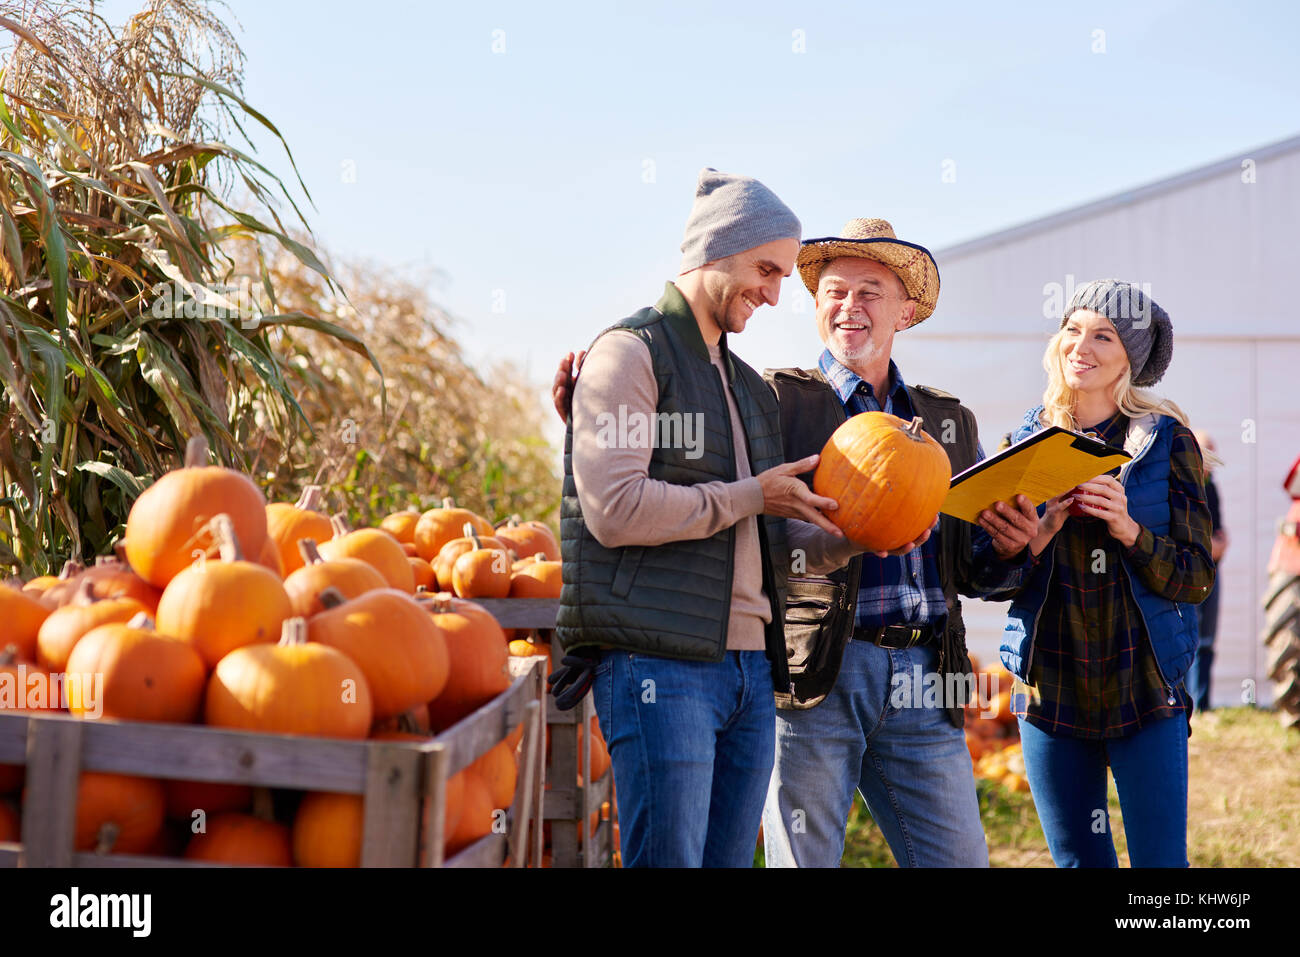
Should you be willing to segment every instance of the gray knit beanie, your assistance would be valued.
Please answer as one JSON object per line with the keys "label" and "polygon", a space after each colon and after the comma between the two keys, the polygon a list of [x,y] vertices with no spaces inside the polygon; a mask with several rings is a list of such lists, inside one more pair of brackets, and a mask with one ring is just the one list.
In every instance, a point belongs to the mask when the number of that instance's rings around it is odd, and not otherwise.
{"label": "gray knit beanie", "polygon": [[1081,309],[1091,310],[1111,320],[1117,330],[1129,359],[1131,382],[1137,386],[1151,386],[1162,378],[1171,360],[1173,344],[1171,320],[1167,313],[1135,284],[1112,279],[1091,281],[1077,289],[1061,321],[1061,329],[1074,311]]}
{"label": "gray knit beanie", "polygon": [[719,172],[712,168],[705,168],[700,173],[693,207],[687,222],[681,249],[683,253],[679,274],[720,259],[779,239],[792,238],[797,241],[801,238],[801,224],[795,215],[771,190],[753,178]]}

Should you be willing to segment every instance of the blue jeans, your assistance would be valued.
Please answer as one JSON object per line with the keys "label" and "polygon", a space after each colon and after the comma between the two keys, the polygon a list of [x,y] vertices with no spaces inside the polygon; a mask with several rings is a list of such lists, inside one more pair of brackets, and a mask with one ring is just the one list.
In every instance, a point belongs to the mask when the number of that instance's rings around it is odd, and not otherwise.
{"label": "blue jeans", "polygon": [[1188,772],[1188,727],[1185,715],[1156,720],[1128,737],[1091,740],[1048,734],[1023,719],[1019,721],[1028,781],[1053,860],[1060,867],[1118,867],[1118,863],[1110,829],[1107,794],[1107,766],[1113,773],[1120,802],[1130,860],[1134,867],[1188,867],[1186,851]]}
{"label": "blue jeans", "polygon": [[[860,640],[849,640],[835,686],[824,701],[812,709],[778,711],[776,764],[763,816],[765,856],[768,867],[836,867],[843,856],[845,830],[855,788],[859,790],[900,866],[988,866],[988,850],[981,823],[971,761],[963,731],[950,724],[942,707],[898,707],[890,699],[894,673],[911,682],[917,664],[925,675],[934,669],[937,653],[934,648],[886,649]],[[922,705],[924,692],[913,684],[912,700]]]}
{"label": "blue jeans", "polygon": [[610,753],[618,800],[622,859],[625,867],[752,867],[765,795],[773,764],[775,704],[770,662],[763,651],[727,652],[720,663],[690,661],[605,650],[595,673],[593,693],[598,719]]}

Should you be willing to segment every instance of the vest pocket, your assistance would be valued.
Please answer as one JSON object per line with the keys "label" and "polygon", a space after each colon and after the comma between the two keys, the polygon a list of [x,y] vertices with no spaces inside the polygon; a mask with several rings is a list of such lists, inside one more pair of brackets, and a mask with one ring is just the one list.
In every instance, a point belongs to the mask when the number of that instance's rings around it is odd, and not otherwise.
{"label": "vest pocket", "polygon": [[791,676],[822,672],[837,647],[841,648],[848,629],[844,604],[846,585],[825,579],[790,579],[785,618],[785,634],[788,666]]}
{"label": "vest pocket", "polygon": [[611,593],[617,598],[626,598],[630,592],[645,551],[645,546],[633,546],[624,548],[614,575],[611,585]]}

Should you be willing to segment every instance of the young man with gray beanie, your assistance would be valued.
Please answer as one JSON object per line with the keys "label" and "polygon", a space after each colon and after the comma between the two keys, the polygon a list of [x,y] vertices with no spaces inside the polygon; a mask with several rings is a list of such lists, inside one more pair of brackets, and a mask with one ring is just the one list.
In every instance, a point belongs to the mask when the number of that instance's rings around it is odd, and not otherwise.
{"label": "young man with gray beanie", "polygon": [[782,279],[792,273],[800,239],[800,221],[766,186],[751,178],[704,169],[683,238],[681,270],[656,303],[604,330],[586,353],[567,420],[561,531],[565,577],[556,633],[567,655],[551,682],[560,707],[575,705],[589,684],[610,754],[619,803],[624,866],[751,866],[774,753],[774,693],[789,687],[783,625],[785,587],[792,550],[799,549],[809,569],[832,570],[859,551],[820,512],[836,504],[815,494],[795,476],[816,466],[816,455],[785,465],[776,398],[760,376],[732,353],[727,335],[741,333],[758,306],[777,304]]}

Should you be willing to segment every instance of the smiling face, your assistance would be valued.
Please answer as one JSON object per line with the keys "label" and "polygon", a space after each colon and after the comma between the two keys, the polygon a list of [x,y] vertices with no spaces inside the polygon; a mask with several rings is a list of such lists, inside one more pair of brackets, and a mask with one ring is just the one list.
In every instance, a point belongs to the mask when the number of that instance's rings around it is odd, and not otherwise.
{"label": "smiling face", "polygon": [[799,246],[796,239],[780,239],[702,266],[702,288],[708,302],[708,316],[722,333],[738,333],[743,331],[748,320],[760,305],[774,305],[778,302],[781,283],[793,270]]}
{"label": "smiling face", "polygon": [[890,354],[895,333],[907,327],[915,315],[916,302],[907,298],[906,290],[900,278],[886,266],[873,260],[854,257],[842,257],[831,261],[823,267],[815,299],[818,331],[823,342],[839,362],[851,368]]}
{"label": "smiling face", "polygon": [[1111,394],[1119,380],[1129,375],[1129,363],[1126,351],[1112,322],[1104,316],[1090,310],[1081,309],[1072,313],[1059,334],[1058,349],[1065,384],[1076,392]]}

